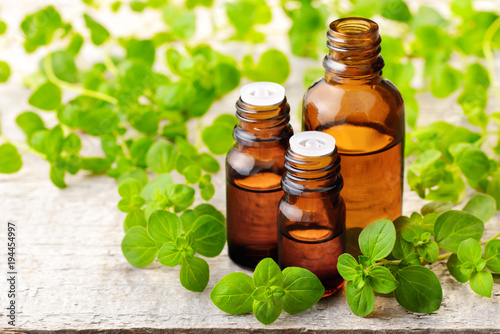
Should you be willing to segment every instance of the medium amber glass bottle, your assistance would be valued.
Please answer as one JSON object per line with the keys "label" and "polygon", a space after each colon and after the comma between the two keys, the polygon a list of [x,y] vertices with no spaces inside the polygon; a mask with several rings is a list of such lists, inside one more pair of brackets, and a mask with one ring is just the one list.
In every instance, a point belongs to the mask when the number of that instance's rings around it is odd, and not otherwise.
{"label": "medium amber glass bottle", "polygon": [[290,140],[290,147],[285,156],[285,164],[286,172],[282,180],[284,195],[279,204],[278,223],[279,235],[278,239],[279,251],[279,263],[281,268],[296,266],[306,268],[318,276],[325,288],[324,297],[331,295],[343,285],[344,281],[337,269],[337,259],[345,250],[345,204],[340,194],[344,182],[340,173],[340,157],[335,148],[335,139],[331,136],[322,132],[310,131],[294,135]]}
{"label": "medium amber glass bottle", "polygon": [[321,131],[328,133],[336,138],[338,151],[342,158],[342,173],[345,184],[342,195],[346,202],[347,214],[346,222],[347,228],[358,227],[366,227],[369,223],[382,218],[394,219],[401,215],[403,183],[404,115],[404,105],[400,93],[392,83],[382,77],[383,60],[381,55],[380,38],[378,25],[371,20],[360,18],[345,18],[331,22],[327,44],[330,53],[324,58],[325,77],[318,80],[306,92],[303,102],[303,129]]}
{"label": "medium amber glass bottle", "polygon": [[253,268],[265,257],[277,258],[277,211],[279,201],[283,194],[281,186],[281,179],[284,173],[284,156],[288,147],[289,139],[294,133],[289,123],[289,116],[290,108],[285,97],[284,88],[278,84],[266,82],[255,82],[242,87],[241,96],[236,105],[236,115],[239,121],[234,130],[235,145],[228,153],[226,163],[227,189],[227,236],[229,256],[236,263],[243,266]]}

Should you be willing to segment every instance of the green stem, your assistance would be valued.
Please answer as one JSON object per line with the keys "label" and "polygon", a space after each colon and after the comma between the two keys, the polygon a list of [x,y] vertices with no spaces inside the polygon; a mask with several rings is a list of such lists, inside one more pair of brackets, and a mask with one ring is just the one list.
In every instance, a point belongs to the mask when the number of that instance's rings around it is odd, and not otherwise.
{"label": "green stem", "polygon": [[400,260],[389,260],[383,259],[373,265],[374,266],[382,266],[386,264],[392,263],[393,264],[398,264],[402,261]]}
{"label": "green stem", "polygon": [[0,133],[0,138],[1,138],[7,143],[11,144],[24,151],[23,153],[25,152],[29,152],[34,154],[44,159],[47,158],[43,154],[26,145],[23,143],[16,141],[11,140],[6,137],[5,135],[1,134]]}
{"label": "green stem", "polygon": [[449,252],[451,253],[446,253],[438,256],[437,260],[440,260],[445,259],[450,257],[453,253]]}
{"label": "green stem", "polygon": [[[390,260],[382,259],[373,266],[383,266],[383,265],[391,263],[392,264],[398,264],[402,261],[400,260]],[[439,256],[438,257],[436,261],[448,258],[454,253],[449,252],[451,253],[446,253]],[[420,261],[423,263],[425,260],[421,257],[420,256]],[[497,236],[497,237],[500,236],[500,232]]]}
{"label": "green stem", "polygon": [[118,75],[118,69],[112,60],[109,53],[107,52],[105,52],[104,57],[104,63],[107,68],[111,74],[115,76]]}
{"label": "green stem", "polygon": [[500,238],[500,232],[498,233],[487,241],[488,242],[498,238],[499,236]]}
{"label": "green stem", "polygon": [[[123,139],[124,138],[120,136],[116,130],[114,130],[113,133],[114,135],[117,139],[117,143],[121,148],[125,157],[129,159],[131,159],[130,152],[129,154],[129,149],[123,140]],[[120,137],[122,140],[119,140]]]}
{"label": "green stem", "polygon": [[53,71],[52,62],[50,54],[49,54],[44,57],[44,66],[48,79],[52,82],[64,88],[80,93],[80,94],[102,100],[116,105],[119,102],[116,98],[100,92],[91,90],[72,84],[66,82],[61,80],[56,77]]}
{"label": "green stem", "polygon": [[198,118],[197,121],[197,132],[195,140],[195,144],[194,146],[198,149],[200,149],[202,146],[203,141],[202,138],[203,125],[200,118]]}
{"label": "green stem", "polygon": [[485,56],[487,63],[488,69],[492,80],[492,84],[496,97],[500,102],[500,88],[497,83],[495,72],[494,63],[494,58],[493,51],[491,45],[492,40],[495,34],[500,28],[500,18],[497,18],[493,23],[487,30],[484,37],[483,46],[483,52]]}

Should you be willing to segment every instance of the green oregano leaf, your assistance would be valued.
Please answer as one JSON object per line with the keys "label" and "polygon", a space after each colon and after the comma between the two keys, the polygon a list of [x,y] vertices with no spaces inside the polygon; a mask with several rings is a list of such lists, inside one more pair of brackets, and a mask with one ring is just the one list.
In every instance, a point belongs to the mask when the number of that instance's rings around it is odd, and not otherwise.
{"label": "green oregano leaf", "polygon": [[280,300],[268,300],[262,301],[254,300],[252,309],[255,316],[262,324],[268,325],[274,322],[280,315],[282,311],[283,306],[283,302],[280,298]]}
{"label": "green oregano leaf", "polygon": [[22,166],[22,162],[21,157],[18,152],[16,147],[9,143],[5,143],[0,146],[0,173],[9,174],[14,173],[20,170]]}
{"label": "green oregano leaf", "polygon": [[352,255],[345,253],[339,256],[337,263],[337,269],[340,275],[346,280],[352,280],[358,275],[358,271],[357,269],[359,265],[355,258]]}
{"label": "green oregano leaf", "polygon": [[442,290],[438,277],[429,268],[420,266],[411,266],[400,269],[396,274],[396,278],[400,285],[394,290],[394,295],[399,304],[410,311],[420,313],[432,313],[440,308],[442,300]]}
{"label": "green oregano leaf", "polygon": [[276,49],[270,49],[263,53],[258,63],[255,67],[249,68],[246,69],[246,74],[251,80],[258,81],[270,81],[278,83],[282,83],[287,79],[290,72],[290,65],[287,58],[285,54],[280,51]]}
{"label": "green oregano leaf", "polygon": [[452,206],[453,205],[449,202],[441,201],[435,201],[428,203],[422,207],[421,212],[422,215],[425,216],[429,214],[436,214],[440,215],[440,214],[445,212],[451,210]]}
{"label": "green oregano leaf", "polygon": [[493,175],[491,179],[491,180],[488,181],[486,190],[487,194],[488,194],[494,198],[495,198],[497,206],[497,210],[500,210],[500,175]]}
{"label": "green oregano leaf", "polygon": [[191,230],[191,227],[198,217],[198,215],[192,210],[186,210],[181,214],[180,218],[182,225],[182,230],[186,232]]}
{"label": "green oregano leaf", "polygon": [[433,241],[431,241],[419,246],[418,246],[417,250],[419,255],[427,261],[427,262],[432,263],[436,261],[439,255],[439,248],[437,243]]}
{"label": "green oregano leaf", "polygon": [[466,263],[462,263],[460,270],[462,274],[468,276],[470,279],[470,276],[474,273],[475,269],[475,267],[473,263],[469,262],[464,262]]}
{"label": "green oregano leaf", "polygon": [[180,281],[183,287],[191,291],[196,292],[200,292],[204,290],[208,283],[209,279],[209,268],[208,264],[205,260],[198,257],[191,258],[183,258],[180,273]]}
{"label": "green oregano leaf", "polygon": [[200,187],[201,191],[200,194],[203,200],[208,201],[215,195],[215,186],[211,183],[201,186]]}
{"label": "green oregano leaf", "polygon": [[146,228],[147,224],[147,220],[146,219],[144,210],[140,209],[137,209],[130,211],[127,215],[124,222],[124,229],[126,233],[129,229],[130,229],[136,226],[138,226]]}
{"label": "green oregano leaf", "polygon": [[411,20],[412,16],[407,4],[402,0],[382,0],[381,15],[384,17],[391,20],[402,22],[407,22]]}
{"label": "green oregano leaf", "polygon": [[283,283],[284,277],[278,265],[270,258],[265,258],[259,262],[255,269],[253,277],[254,283],[256,287],[267,286],[277,286],[282,287]]}
{"label": "green oregano leaf", "polygon": [[495,214],[496,210],[496,202],[494,198],[486,194],[481,194],[477,193],[467,203],[462,210],[470,213],[485,222],[489,221]]}
{"label": "green oregano leaf", "polygon": [[27,53],[32,53],[39,47],[43,45],[48,45],[52,40],[54,33],[63,26],[60,14],[57,11],[53,6],[48,6],[32,14],[25,17],[21,24],[21,28],[26,38],[24,44],[25,49]]}
{"label": "green oregano leaf", "polygon": [[459,244],[463,241],[470,238],[479,241],[484,232],[484,224],[480,219],[466,212],[453,210],[444,213],[439,216],[435,223],[434,232],[435,240],[442,249],[455,253],[457,252]]}
{"label": "green oregano leaf", "polygon": [[479,242],[471,238],[461,242],[458,248],[457,253],[458,259],[463,263],[469,262],[475,265],[482,257],[482,250]]}
{"label": "green oregano leaf", "polygon": [[144,267],[152,263],[156,257],[158,250],[156,246],[156,242],[152,239],[150,237],[146,229],[142,227],[136,226],[127,231],[121,245],[122,251],[125,257],[130,264],[136,267]]}
{"label": "green oregano leaf", "polygon": [[199,183],[198,182],[202,175],[202,171],[200,167],[193,165],[186,167],[182,173],[185,177],[186,179],[186,183],[191,184]]}
{"label": "green oregano leaf", "polygon": [[226,154],[233,144],[233,132],[234,124],[231,126],[223,123],[221,124],[214,124],[204,129],[202,133],[202,137],[203,141],[207,146],[211,152],[218,155],[222,154]]}
{"label": "green oregano leaf", "polygon": [[176,149],[174,145],[164,141],[156,141],[150,148],[147,154],[147,158],[146,159],[148,167],[155,173],[166,173],[171,172],[174,168],[176,159],[178,154]]}
{"label": "green oregano leaf", "polygon": [[220,166],[216,159],[210,155],[206,153],[202,153],[192,159],[198,165],[205,171],[211,173],[216,173],[220,170]]}
{"label": "green oregano leaf", "polygon": [[231,314],[240,314],[251,313],[253,306],[253,302],[252,293],[254,292],[255,288],[252,277],[246,274],[238,272],[228,274],[224,277],[215,285],[210,294],[210,297],[213,303],[222,311]]}
{"label": "green oregano leaf", "polygon": [[482,296],[490,298],[491,296],[493,285],[493,277],[491,273],[485,270],[473,273],[470,278],[470,286],[473,291],[478,294]]}
{"label": "green oregano leaf", "polygon": [[220,253],[224,247],[226,239],[226,234],[224,225],[217,219],[212,216],[207,215],[203,215],[196,219],[190,229],[191,232],[195,241],[194,247],[197,253],[207,257],[214,257],[220,254]]}
{"label": "green oregano leaf", "polygon": [[132,161],[134,165],[144,168],[147,166],[146,161],[147,154],[149,149],[153,144],[153,140],[147,137],[145,137],[135,140],[130,148],[130,156]]}
{"label": "green oregano leaf", "polygon": [[414,247],[411,242],[406,241],[400,234],[396,239],[396,241],[393,249],[392,254],[396,259],[401,259],[401,260],[412,254],[415,252]]}
{"label": "green oregano leaf", "polygon": [[[69,82],[74,82],[77,80],[78,70],[76,66],[74,56],[70,52],[66,51],[57,51],[45,56],[47,57],[51,57],[52,71],[53,69],[54,74],[58,79]],[[42,65],[44,61],[42,58]]]}
{"label": "green oregano leaf", "polygon": [[348,305],[352,312],[357,315],[363,317],[371,313],[375,306],[375,299],[373,289],[369,285],[365,284],[360,288],[356,288],[353,281],[348,281],[346,285],[346,296]]}
{"label": "green oregano leaf", "polygon": [[164,243],[167,242],[174,242],[180,236],[181,232],[180,226],[181,224],[179,217],[175,214],[167,211],[162,210],[158,210],[153,212],[150,216],[148,220],[148,233],[153,240]]}
{"label": "green oregano leaf", "polygon": [[54,161],[51,165],[49,176],[53,184],[59,188],[63,189],[67,187],[67,186],[64,179],[65,175],[65,170],[59,163],[55,162]]}
{"label": "green oregano leaf", "polygon": [[[11,70],[9,64],[4,61],[0,61],[0,83],[5,83],[9,78],[11,74]],[[0,23],[1,25],[1,20]]]}
{"label": "green oregano leaf", "polygon": [[172,185],[173,181],[172,177],[168,174],[159,174],[156,178],[148,182],[142,189],[140,193],[141,197],[142,197],[147,201],[151,201],[156,194],[164,194],[168,186]]}
{"label": "green oregano leaf", "polygon": [[92,43],[98,46],[102,44],[108,40],[110,36],[110,34],[106,28],[96,21],[90,16],[88,14],[84,14],[84,18],[87,28],[90,30]]}
{"label": "green oregano leaf", "polygon": [[203,203],[198,205],[193,209],[194,212],[197,216],[208,215],[213,217],[220,221],[223,224],[225,224],[225,218],[223,214],[213,206],[207,203]]}
{"label": "green oregano leaf", "polygon": [[141,193],[142,185],[138,180],[130,178],[125,180],[120,184],[118,188],[118,192],[122,198],[131,198],[136,195],[138,195]]}
{"label": "green oregano leaf", "polygon": [[452,254],[449,258],[447,262],[447,267],[449,272],[458,282],[463,283],[467,282],[469,280],[470,276],[463,273],[462,270],[463,263],[459,260],[457,255],[456,254]]}
{"label": "green oregano leaf", "polygon": [[174,242],[169,241],[163,244],[158,253],[158,259],[159,263],[165,266],[173,267],[179,265],[182,261],[183,257],[182,255],[182,251],[177,248]]}
{"label": "green oregano leaf", "polygon": [[283,270],[283,290],[285,291],[285,295],[283,298],[283,308],[287,313],[294,314],[302,312],[314,306],[321,298],[326,291],[318,277],[308,270],[303,268],[295,267],[288,267]]}
{"label": "green oregano leaf", "polygon": [[40,109],[48,111],[56,109],[61,103],[61,98],[62,94],[61,89],[57,85],[53,83],[48,81],[38,87],[29,98],[29,104]]}
{"label": "green oregano leaf", "polygon": [[368,256],[371,260],[375,261],[384,258],[391,253],[395,243],[396,237],[396,232],[393,222],[387,219],[382,219],[368,225],[360,234],[359,241],[360,248],[364,255]]}
{"label": "green oregano leaf", "polygon": [[379,266],[370,268],[367,273],[367,282],[370,287],[376,292],[386,294],[391,292],[395,290],[398,286],[398,282],[387,268]]}
{"label": "green oregano leaf", "polygon": [[43,121],[39,115],[33,112],[24,112],[20,114],[16,117],[16,122],[20,128],[21,128],[28,138],[37,131],[46,129]]}
{"label": "green oregano leaf", "polygon": [[193,204],[194,200],[195,190],[187,185],[181,184],[177,184],[167,187],[167,196],[174,206],[174,212],[180,212],[184,210]]}
{"label": "green oregano leaf", "polygon": [[500,273],[500,240],[498,239],[489,240],[486,244],[484,253],[484,257],[486,261],[486,267],[492,271],[494,273]]}

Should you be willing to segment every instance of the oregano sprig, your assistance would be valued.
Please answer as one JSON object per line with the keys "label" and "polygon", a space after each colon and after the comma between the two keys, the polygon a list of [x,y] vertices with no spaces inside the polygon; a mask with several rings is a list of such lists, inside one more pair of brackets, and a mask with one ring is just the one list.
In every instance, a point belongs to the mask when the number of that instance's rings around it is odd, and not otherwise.
{"label": "oregano sprig", "polygon": [[[150,264],[157,258],[160,264],[170,267],[181,266],[179,279],[183,287],[191,291],[200,292],[204,290],[208,283],[209,277],[209,267],[207,261],[195,255],[198,254],[207,257],[214,257],[220,254],[225,244],[225,228],[222,214],[209,204],[202,204],[186,212],[180,217],[174,213],[162,209],[153,211],[149,216],[146,226],[135,225],[131,227],[127,225],[128,229],[122,242],[122,250],[125,257],[130,264],[137,267],[144,267]],[[133,180],[120,185],[120,189],[130,189],[129,184],[138,184]],[[136,188],[134,196],[138,196],[137,192],[141,190]]]}
{"label": "oregano sprig", "polygon": [[304,268],[294,267],[289,267],[281,271],[277,264],[270,258],[265,258],[259,262],[255,269],[253,278],[246,274],[237,272],[226,275],[213,288],[210,295],[212,302],[221,310],[230,314],[244,314],[252,312],[260,322],[267,325],[273,323],[280,315],[283,310],[290,314],[300,313],[312,307],[321,299],[325,290],[319,279],[312,273]]}
{"label": "oregano sprig", "polygon": [[496,206],[494,199],[488,195],[476,194],[468,202],[462,210],[451,210],[451,204],[447,202],[435,202],[425,205],[419,213],[414,212],[410,217],[402,216],[396,219],[394,223],[389,220],[379,220],[367,226],[359,235],[359,248],[361,253],[357,260],[347,252],[339,257],[337,268],[342,277],[347,281],[346,288],[347,303],[354,315],[365,316],[371,313],[375,306],[375,292],[384,294],[392,293],[399,304],[410,311],[420,313],[430,313],[439,309],[443,296],[439,279],[432,270],[424,265],[448,258],[447,266],[450,273],[459,283],[469,282],[471,289],[477,294],[487,297],[491,296],[493,281],[492,273],[499,273],[500,240],[496,239],[500,234],[486,242],[484,252],[480,242],[484,229],[484,223],[491,218]]}

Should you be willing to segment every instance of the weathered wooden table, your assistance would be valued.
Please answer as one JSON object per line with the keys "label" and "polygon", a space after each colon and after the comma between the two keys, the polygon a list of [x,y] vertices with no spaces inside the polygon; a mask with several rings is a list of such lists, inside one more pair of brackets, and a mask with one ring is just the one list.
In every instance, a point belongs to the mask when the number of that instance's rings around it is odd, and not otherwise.
{"label": "weathered wooden table", "polygon": [[[346,303],[343,289],[333,297],[322,301],[310,310],[294,316],[283,314],[274,324],[267,326],[260,324],[253,315],[235,316],[227,315],[216,308],[209,299],[210,290],[220,278],[233,271],[244,271],[229,260],[225,249],[220,256],[208,260],[211,271],[209,286],[203,293],[192,293],[182,287],[178,281],[179,269],[164,267],[156,263],[144,269],[137,269],[128,264],[121,252],[120,243],[123,236],[122,222],[125,216],[115,207],[119,200],[114,179],[104,176],[90,176],[82,174],[68,179],[69,188],[62,190],[55,188],[48,179],[48,164],[29,154],[24,159],[25,165],[21,172],[8,176],[0,175],[0,210],[2,221],[0,225],[0,269],[6,273],[6,221],[16,222],[18,238],[18,292],[17,297],[19,330],[33,332],[58,330],[62,332],[107,330],[112,333],[127,330],[146,333],[195,332],[282,332],[319,332],[326,331],[353,332],[456,332],[464,330],[483,333],[500,331],[500,288],[497,276],[492,298],[488,299],[474,294],[467,285],[459,284],[447,273],[444,261],[433,265],[442,283],[444,296],[442,306],[436,313],[423,315],[407,312],[392,299],[377,297],[375,310],[368,318],[360,318],[351,313]],[[224,176],[222,172],[214,178],[217,194],[212,203],[224,212]],[[404,206],[405,214],[419,209],[422,203],[413,192],[406,188]],[[485,238],[500,230],[499,214],[487,224]],[[3,279],[0,290],[2,314],[6,306],[6,283]],[[0,328],[9,329],[5,317],[1,317]],[[26,93],[21,92],[16,95],[20,97]]]}
{"label": "weathered wooden table", "polygon": [[[457,283],[447,272],[445,262],[439,262],[432,265],[441,280],[444,295],[442,307],[434,314],[416,314],[406,311],[393,299],[377,297],[375,310],[368,318],[361,318],[352,314],[347,306],[344,290],[318,304],[306,312],[291,316],[284,313],[276,322],[268,326],[261,325],[252,315],[230,316],[217,309],[209,299],[210,290],[220,278],[233,271],[244,271],[229,260],[226,249],[220,256],[208,260],[211,271],[209,285],[203,293],[188,292],[178,281],[179,269],[165,267],[156,263],[144,269],[137,269],[128,264],[121,252],[120,243],[124,234],[122,224],[125,215],[116,208],[119,198],[114,180],[105,176],[92,176],[81,174],[67,179],[68,188],[60,191],[50,183],[48,164],[29,154],[23,157],[24,167],[18,174],[0,176],[0,271],[6,277],[6,230],[8,221],[16,222],[18,238],[18,278],[17,295],[18,327],[9,327],[5,315],[7,304],[7,284],[5,279],[0,279],[0,331],[17,330],[24,332],[101,333],[176,333],[309,332],[315,333],[330,332],[346,333],[399,332],[452,333],[465,331],[480,333],[500,333],[500,279],[496,276],[492,299],[478,296],[471,291],[468,285]],[[30,91],[21,86],[21,77],[14,75],[7,85],[0,86],[0,108],[4,133],[11,138],[22,140],[24,135],[14,126],[15,114],[31,109],[26,103]],[[421,120],[426,123],[441,119],[458,124],[462,122],[461,111],[453,100],[436,100],[424,94],[420,99],[423,116]],[[296,111],[303,92],[301,75],[304,69],[314,64],[293,58],[293,72],[286,86],[295,129],[299,129]],[[233,104],[239,93],[233,92],[222,101],[216,103],[207,118],[207,123],[219,112],[234,113]],[[224,176],[222,172],[215,176],[216,195],[211,203],[225,213],[224,196]],[[405,189],[404,214],[419,210],[423,202],[410,189]],[[20,42],[13,41],[15,47],[2,50],[14,63],[23,64]],[[500,230],[500,215],[498,213],[486,226],[485,239]],[[84,154],[92,154],[99,151],[99,142],[90,139],[84,141]],[[44,112],[44,118],[50,123],[51,115]]]}

